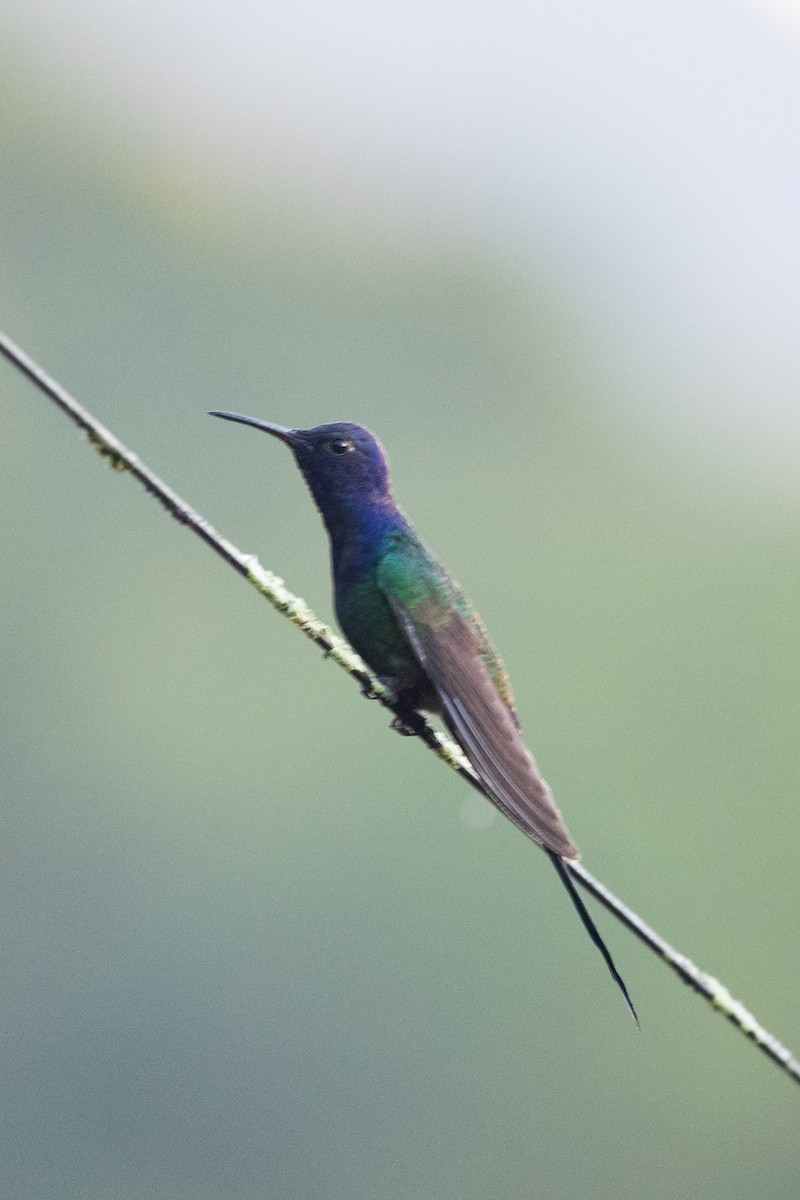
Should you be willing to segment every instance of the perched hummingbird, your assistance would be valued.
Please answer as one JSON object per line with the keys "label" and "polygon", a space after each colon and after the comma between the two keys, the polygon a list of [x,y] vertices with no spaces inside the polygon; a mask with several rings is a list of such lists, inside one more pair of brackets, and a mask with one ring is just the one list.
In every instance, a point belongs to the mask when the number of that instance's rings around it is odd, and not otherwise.
{"label": "perched hummingbird", "polygon": [[549,855],[585,926],[636,1019],[636,1013],[626,987],[571,878],[567,863],[579,857],[553,796],[521,734],[508,676],[479,616],[455,580],[424,545],[390,494],[388,463],[380,442],[365,428],[351,423],[328,424],[309,429],[291,429],[234,412],[214,411],[210,415],[253,426],[289,445],[327,528],[331,544],[335,609],[341,627],[351,644],[394,695],[401,711],[439,715],[477,773],[486,794],[496,807]]}

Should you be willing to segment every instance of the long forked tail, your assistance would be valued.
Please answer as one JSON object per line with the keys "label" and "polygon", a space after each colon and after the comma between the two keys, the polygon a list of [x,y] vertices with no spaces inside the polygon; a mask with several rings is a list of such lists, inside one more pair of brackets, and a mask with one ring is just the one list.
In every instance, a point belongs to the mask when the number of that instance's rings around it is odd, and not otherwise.
{"label": "long forked tail", "polygon": [[639,1023],[636,1011],[625,984],[614,963],[612,957],[593,921],[577,889],[569,871],[569,865],[553,851],[546,850],[588,934],[602,956],[612,977],[622,993],[630,1012],[638,1027]]}

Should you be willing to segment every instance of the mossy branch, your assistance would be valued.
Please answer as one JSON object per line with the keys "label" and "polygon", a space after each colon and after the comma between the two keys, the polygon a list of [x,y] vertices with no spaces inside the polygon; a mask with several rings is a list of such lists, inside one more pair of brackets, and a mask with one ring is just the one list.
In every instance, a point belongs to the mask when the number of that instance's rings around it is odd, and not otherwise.
{"label": "mossy branch", "polygon": [[[262,566],[255,556],[242,553],[165,483],[4,334],[0,333],[0,352],[75,422],[90,442],[115,470],[129,472],[160,502],[169,514],[204,540],[220,556],[247,580],[280,612],[357,681],[364,695],[396,713],[430,749],[482,794],[484,788],[458,745],[431,727],[423,718],[398,711],[389,692],[377,679],[349,644],[315,616],[307,604],[288,589],[283,580]],[[800,1062],[718,981],[669,944],[580,863],[565,864],[574,880],[590,893],[668,965],[688,985],[693,988],[792,1079],[800,1084]]]}

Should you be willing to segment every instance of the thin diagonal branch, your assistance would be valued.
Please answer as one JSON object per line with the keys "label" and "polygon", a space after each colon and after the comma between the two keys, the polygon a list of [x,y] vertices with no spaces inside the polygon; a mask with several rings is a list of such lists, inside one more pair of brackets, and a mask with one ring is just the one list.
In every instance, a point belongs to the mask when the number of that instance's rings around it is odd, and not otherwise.
{"label": "thin diagonal branch", "polygon": [[[115,470],[130,472],[175,518],[204,540],[225,561],[247,579],[277,610],[287,617],[358,682],[364,694],[400,716],[419,738],[474,788],[483,794],[483,787],[460,748],[417,715],[401,712],[395,705],[391,694],[377,679],[348,643],[317,618],[305,602],[289,591],[283,580],[262,566],[255,556],[244,554],[170,488],[9,338],[0,332],[0,352],[75,422],[85,433],[90,442]],[[786,1047],[764,1028],[722,983],[696,966],[691,960],[675,949],[580,863],[566,864],[572,877],[624,924],[678,976],[700,994],[795,1082],[800,1084],[800,1063]]]}

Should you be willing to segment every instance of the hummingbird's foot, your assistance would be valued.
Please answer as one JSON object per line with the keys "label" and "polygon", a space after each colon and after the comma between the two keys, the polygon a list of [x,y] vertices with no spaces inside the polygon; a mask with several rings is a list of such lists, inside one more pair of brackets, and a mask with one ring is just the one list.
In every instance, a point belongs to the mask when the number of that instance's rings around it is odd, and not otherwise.
{"label": "hummingbird's foot", "polygon": [[359,673],[355,676],[359,683],[362,694],[366,699],[375,699],[376,695],[372,679],[369,675]]}
{"label": "hummingbird's foot", "polygon": [[390,729],[397,732],[403,736],[416,736],[417,732],[403,717],[396,715],[390,724]]}
{"label": "hummingbird's foot", "polygon": [[380,682],[390,691],[391,705],[397,713],[390,724],[390,729],[399,733],[403,736],[419,736],[422,719],[419,703],[419,689],[414,687],[402,687],[401,681],[393,676],[380,676]]}

